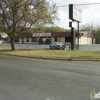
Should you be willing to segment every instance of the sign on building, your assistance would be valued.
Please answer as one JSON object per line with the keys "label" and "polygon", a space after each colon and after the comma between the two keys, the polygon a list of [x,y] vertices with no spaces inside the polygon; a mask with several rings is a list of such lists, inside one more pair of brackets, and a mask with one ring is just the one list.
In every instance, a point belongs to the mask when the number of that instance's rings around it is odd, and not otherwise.
{"label": "sign on building", "polygon": [[47,37],[51,36],[51,33],[35,33],[34,32],[33,37]]}

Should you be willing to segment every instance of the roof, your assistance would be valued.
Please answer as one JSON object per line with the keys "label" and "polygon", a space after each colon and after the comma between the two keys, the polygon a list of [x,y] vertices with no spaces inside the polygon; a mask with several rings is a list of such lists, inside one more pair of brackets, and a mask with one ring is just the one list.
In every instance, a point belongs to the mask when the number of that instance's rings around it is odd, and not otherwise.
{"label": "roof", "polygon": [[71,33],[69,32],[53,32],[51,35],[51,37],[70,37],[71,35]]}
{"label": "roof", "polygon": [[32,37],[33,33],[22,33],[21,35],[20,33],[18,37]]}
{"label": "roof", "polygon": [[94,38],[97,36],[92,32],[90,31],[85,34],[83,34],[83,37]]}
{"label": "roof", "polygon": [[[52,32],[50,36],[46,36],[49,37],[71,37],[71,32]],[[82,37],[95,38],[95,34],[92,32],[90,31],[85,34],[84,33]],[[35,36],[33,34],[33,33],[23,33],[18,36],[19,37],[37,37]],[[76,38],[78,35],[76,32],[75,34]],[[41,37],[43,37],[43,36],[39,36]],[[39,33],[42,34],[44,33]],[[37,38],[38,37],[39,37],[38,35]],[[82,32],[81,31],[81,33],[82,33]]]}

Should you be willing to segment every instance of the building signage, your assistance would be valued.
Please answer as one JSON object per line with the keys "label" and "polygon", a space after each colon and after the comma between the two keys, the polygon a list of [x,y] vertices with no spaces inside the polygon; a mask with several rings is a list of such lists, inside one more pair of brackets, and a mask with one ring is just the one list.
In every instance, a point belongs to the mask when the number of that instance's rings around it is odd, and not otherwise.
{"label": "building signage", "polygon": [[77,28],[76,27],[76,23],[74,22],[69,22],[69,27]]}
{"label": "building signage", "polygon": [[33,37],[47,37],[51,36],[51,33],[35,33],[34,32]]}
{"label": "building signage", "polygon": [[77,21],[82,22],[82,10],[79,8],[75,6],[73,6],[73,19]]}
{"label": "building signage", "polygon": [[79,22],[82,22],[82,10],[76,6],[75,6],[72,4],[70,4],[69,7],[69,19]]}

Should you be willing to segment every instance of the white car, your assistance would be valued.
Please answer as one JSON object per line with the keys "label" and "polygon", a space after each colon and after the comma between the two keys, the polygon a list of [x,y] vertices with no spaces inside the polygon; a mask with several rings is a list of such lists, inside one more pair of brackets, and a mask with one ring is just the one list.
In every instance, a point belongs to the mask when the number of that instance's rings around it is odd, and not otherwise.
{"label": "white car", "polygon": [[49,45],[50,49],[63,49],[63,51],[66,47],[66,45],[64,43],[60,42],[54,42]]}

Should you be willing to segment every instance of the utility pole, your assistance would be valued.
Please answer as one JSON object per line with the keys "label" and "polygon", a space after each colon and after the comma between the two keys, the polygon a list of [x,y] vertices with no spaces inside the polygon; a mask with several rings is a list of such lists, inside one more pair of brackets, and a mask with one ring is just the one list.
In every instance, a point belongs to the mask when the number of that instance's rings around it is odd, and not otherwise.
{"label": "utility pole", "polygon": [[78,39],[77,44],[77,49],[79,49],[79,21],[78,23],[78,32],[77,41]]}
{"label": "utility pole", "polygon": [[71,50],[74,50],[75,46],[75,29],[74,31],[75,27],[73,24],[75,23],[73,23],[74,21],[78,23],[78,30],[77,43],[77,49],[79,49],[79,35],[80,37],[79,32],[79,22],[83,21],[82,20],[82,13],[81,9],[76,6],[72,5],[74,4],[69,4],[69,19],[73,20],[71,21],[73,22],[69,22],[69,27],[71,27]]}

